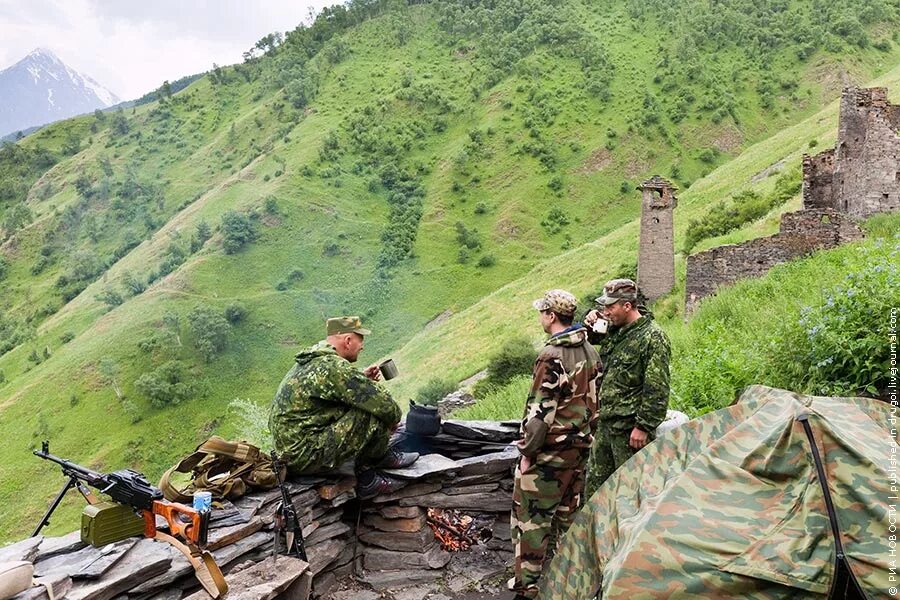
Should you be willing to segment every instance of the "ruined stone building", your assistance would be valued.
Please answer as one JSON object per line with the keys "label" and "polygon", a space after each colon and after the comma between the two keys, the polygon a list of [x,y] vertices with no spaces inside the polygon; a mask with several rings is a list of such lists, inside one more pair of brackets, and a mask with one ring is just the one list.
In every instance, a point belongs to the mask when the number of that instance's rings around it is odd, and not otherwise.
{"label": "ruined stone building", "polygon": [[638,265],[638,286],[649,302],[669,293],[675,286],[673,223],[673,210],[678,203],[674,193],[676,189],[670,182],[658,176],[654,176],[638,187],[642,192],[642,205]]}
{"label": "ruined stone building", "polygon": [[887,101],[887,88],[862,88],[850,87],[844,89],[841,98],[837,144],[834,148],[813,156],[803,156],[803,208],[830,208],[857,218],[864,218],[874,213],[900,210],[900,105],[892,105]]}
{"label": "ruined stone building", "polygon": [[761,276],[775,265],[802,257],[814,251],[831,248],[864,237],[854,221],[876,213],[900,210],[900,106],[888,103],[886,88],[849,88],[843,90],[840,107],[837,144],[834,148],[813,156],[803,156],[803,210],[782,215],[780,233],[740,244],[722,246],[687,257],[686,308],[690,311],[702,297],[713,294],[719,286],[733,283],[743,278]]}

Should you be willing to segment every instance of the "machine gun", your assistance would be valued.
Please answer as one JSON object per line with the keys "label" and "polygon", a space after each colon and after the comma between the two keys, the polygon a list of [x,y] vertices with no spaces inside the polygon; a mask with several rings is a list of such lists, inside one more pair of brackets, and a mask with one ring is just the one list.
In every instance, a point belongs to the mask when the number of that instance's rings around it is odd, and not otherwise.
{"label": "machine gun", "polygon": [[[281,475],[282,464],[274,450],[271,454],[273,467],[278,485],[282,496],[282,500],[275,513],[275,551],[291,556],[295,556],[308,563],[308,559],[305,549],[301,525],[286,485]],[[284,536],[282,549],[282,536]]]}
{"label": "machine gun", "polygon": [[[206,547],[209,518],[209,511],[200,512],[191,507],[165,500],[162,491],[153,485],[141,474],[128,468],[107,474],[100,473],[49,453],[49,441],[44,441],[40,450],[32,451],[36,456],[61,465],[63,474],[69,478],[31,535],[35,537],[48,522],[51,516],[70,488],[76,488],[90,505],[83,512],[81,534],[83,541],[97,547],[138,534],[170,543],[184,554],[194,567],[198,580],[212,597],[217,598],[227,592],[227,584],[213,556],[202,548]],[[162,517],[168,524],[170,535],[157,530],[156,516]],[[100,502],[88,486],[96,489],[111,498],[112,502]]]}

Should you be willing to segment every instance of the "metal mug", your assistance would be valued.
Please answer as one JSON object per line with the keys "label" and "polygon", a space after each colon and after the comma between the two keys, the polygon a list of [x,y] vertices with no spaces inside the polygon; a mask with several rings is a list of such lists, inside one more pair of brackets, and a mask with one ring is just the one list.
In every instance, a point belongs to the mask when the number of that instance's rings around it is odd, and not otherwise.
{"label": "metal mug", "polygon": [[389,380],[394,378],[398,376],[399,372],[396,365],[393,360],[389,358],[379,363],[378,367],[384,380]]}
{"label": "metal mug", "polygon": [[594,332],[601,334],[606,334],[608,330],[609,325],[609,321],[600,317],[598,320],[593,323],[592,328]]}

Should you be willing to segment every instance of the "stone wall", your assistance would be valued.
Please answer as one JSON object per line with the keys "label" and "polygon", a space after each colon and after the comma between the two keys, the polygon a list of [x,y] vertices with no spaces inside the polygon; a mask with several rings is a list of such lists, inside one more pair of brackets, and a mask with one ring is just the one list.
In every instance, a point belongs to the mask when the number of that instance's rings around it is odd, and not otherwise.
{"label": "stone wall", "polygon": [[810,209],[782,215],[780,232],[772,236],[754,239],[741,244],[720,246],[688,257],[686,289],[686,310],[691,311],[702,298],[714,294],[718,287],[731,284],[748,277],[757,277],[764,274],[775,265],[799,258],[818,250],[832,248],[844,243],[862,239],[863,233],[851,219],[831,209]]}
{"label": "stone wall", "polygon": [[[215,507],[211,514],[208,548],[221,568],[231,589],[226,597],[247,600],[300,599],[310,580],[315,597],[327,598],[336,584],[353,577],[378,591],[377,597],[391,598],[390,592],[402,587],[441,580],[452,590],[479,585],[481,580],[504,573],[511,563],[510,518],[513,482],[512,469],[519,453],[511,443],[518,435],[518,424],[484,421],[449,421],[445,421],[438,436],[406,439],[424,453],[411,467],[387,472],[407,484],[394,493],[363,500],[356,498],[354,476],[292,478],[287,484],[303,528],[309,565],[303,582],[304,564],[298,559],[273,555],[273,513],[281,498],[279,490],[255,492]],[[167,543],[130,537],[102,550],[81,543],[79,530],[61,537],[37,536],[0,549],[0,560],[27,560],[34,564],[36,577],[53,585],[57,596],[77,600],[208,600],[186,558]],[[467,537],[466,547],[451,552],[445,549],[435,533],[441,530],[441,518],[452,518],[451,525]],[[45,588],[34,588],[15,596],[13,600],[49,600]]]}
{"label": "stone wall", "polygon": [[888,103],[886,88],[863,88],[849,87],[842,91],[838,129],[838,140],[835,148],[812,157],[804,156],[803,196],[805,209],[831,207],[857,218],[863,218],[874,213],[900,210],[900,106]]}
{"label": "stone wall", "polygon": [[638,267],[638,286],[648,301],[652,301],[669,293],[674,287],[675,282],[674,263],[673,210],[678,203],[674,193],[676,188],[668,181],[658,176],[654,176],[637,188],[642,191],[642,204]]}
{"label": "stone wall", "polygon": [[804,208],[821,209],[827,208],[836,209],[833,187],[834,165],[834,149],[830,149],[814,156],[804,155],[802,165],[803,176],[802,185],[802,196]]}

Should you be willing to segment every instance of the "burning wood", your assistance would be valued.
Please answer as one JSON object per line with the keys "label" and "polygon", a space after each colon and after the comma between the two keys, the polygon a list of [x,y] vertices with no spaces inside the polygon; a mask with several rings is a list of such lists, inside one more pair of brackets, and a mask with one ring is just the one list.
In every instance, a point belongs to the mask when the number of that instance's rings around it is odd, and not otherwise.
{"label": "burning wood", "polygon": [[443,549],[451,552],[466,551],[473,545],[481,541],[486,541],[493,536],[488,521],[493,519],[484,517],[475,517],[454,509],[428,508],[427,513],[427,522]]}

